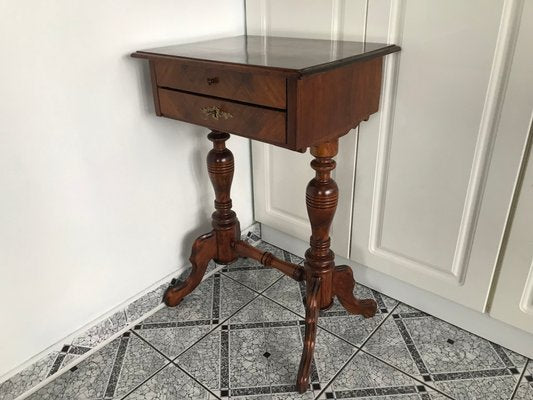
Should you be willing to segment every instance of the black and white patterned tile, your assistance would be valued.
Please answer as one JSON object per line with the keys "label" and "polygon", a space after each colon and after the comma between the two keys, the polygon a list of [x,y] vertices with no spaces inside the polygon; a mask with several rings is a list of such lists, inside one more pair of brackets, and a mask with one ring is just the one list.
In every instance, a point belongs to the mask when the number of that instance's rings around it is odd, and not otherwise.
{"label": "black and white patterned tile", "polygon": [[436,318],[402,304],[393,313],[366,343],[363,349],[370,353],[457,399],[503,399],[510,398],[526,362],[526,358]]}
{"label": "black and white patterned tile", "polygon": [[[250,258],[240,258],[239,260],[222,269],[222,273],[255,291],[260,292],[264,290],[281,277],[284,274],[273,268],[266,268],[257,261]],[[262,241],[254,243],[254,246],[263,251],[268,252],[283,260],[294,263],[299,263],[302,259],[288,252]]]}
{"label": "black and white patterned tile", "polygon": [[420,400],[443,399],[446,397],[414,379],[401,371],[395,369],[372,356],[363,352],[358,352],[342,370],[339,374],[320,396],[320,399],[364,399],[383,400],[387,399],[396,400]]}
{"label": "black and white patterned tile", "polygon": [[514,399],[519,400],[533,400],[533,360],[529,360],[529,361],[517,389]]}
{"label": "black and white patterned tile", "polygon": [[128,320],[125,312],[121,310],[92,327],[77,337],[73,339],[72,344],[78,346],[82,346],[91,348],[96,346],[116,333],[127,326]]}
{"label": "black and white patterned tile", "polygon": [[168,361],[142,340],[129,332],[127,332],[84,360],[75,367],[64,373],[29,397],[32,400],[113,399],[121,398],[151,375],[164,366]]}
{"label": "black and white patterned tile", "polygon": [[207,320],[211,320],[214,284],[214,277],[212,276],[199,284],[194,291],[185,297],[177,307],[165,307],[158,311],[154,314],[143,320],[143,324],[158,323],[166,323],[182,321]]}
{"label": "black and white patterned tile", "polygon": [[173,359],[206,334],[225,319],[226,319],[258,295],[258,294],[231,279],[219,274],[215,274],[200,284],[197,289],[183,300],[177,307],[163,308],[134,327],[134,332],[139,335],[167,357]]}
{"label": "black and white patterned tile", "polygon": [[[329,310],[320,311],[319,326],[327,330],[357,346],[361,345],[390,313],[398,303],[397,301],[363,285],[357,284],[354,293],[355,296],[362,299],[374,299],[378,305],[378,311],[375,317],[367,319],[361,316],[352,315],[345,310],[336,298]],[[303,317],[305,313],[303,302],[305,295],[305,284],[301,282],[297,282],[288,277],[283,277],[263,293],[269,298],[298,314]]]}
{"label": "black and white patterned tile", "polygon": [[70,345],[65,345],[58,354],[53,364],[48,373],[48,376],[51,376],[58,372],[61,368],[69,364],[80,356],[86,353],[91,350],[91,348],[82,346]]}
{"label": "black and white patterned tile", "polygon": [[164,292],[168,288],[169,284],[165,283],[160,285],[156,288],[147,293],[127,306],[125,311],[128,321],[133,322],[140,318],[145,314],[152,310],[156,307],[161,304]]}
{"label": "black and white patterned tile", "polygon": [[282,307],[263,296],[259,296],[218,328],[177,358],[175,362],[207,387],[223,398],[253,398],[300,399],[313,398],[321,389],[321,382],[328,382],[357,349],[349,344],[319,328],[312,372],[313,387],[304,396],[295,392],[295,383],[302,350],[302,337],[304,330],[301,317]]}
{"label": "black and white patterned tile", "polygon": [[193,379],[172,363],[165,367],[125,397],[128,400],[174,400],[178,399],[191,400],[203,400],[217,399],[208,390]]}
{"label": "black and white patterned tile", "polygon": [[0,400],[10,400],[14,399],[38,384],[48,377],[49,373],[55,362],[60,352],[52,352],[35,363],[29,366],[20,372],[4,382],[0,384]]}
{"label": "black and white patterned tile", "polygon": [[242,231],[241,240],[243,240],[249,243],[250,244],[254,245],[261,241],[261,225],[258,223],[254,223],[249,227],[245,229]]}

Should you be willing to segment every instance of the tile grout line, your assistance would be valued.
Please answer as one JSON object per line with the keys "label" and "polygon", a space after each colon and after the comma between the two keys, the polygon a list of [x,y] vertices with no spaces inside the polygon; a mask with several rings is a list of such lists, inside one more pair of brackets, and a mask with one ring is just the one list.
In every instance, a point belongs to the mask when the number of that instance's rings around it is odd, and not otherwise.
{"label": "tile grout line", "polygon": [[[88,358],[102,349],[113,341],[121,336],[125,333],[132,330],[134,326],[138,325],[143,321],[165,307],[164,303],[162,302],[139,317],[126,325],[122,328],[77,358],[67,365],[62,367],[54,374],[48,377],[21,394],[13,400],[21,400],[25,399],[66,373]],[[222,269],[225,266],[221,265],[203,276],[202,282]]]}
{"label": "tile grout line", "polygon": [[[373,335],[376,330],[380,328],[389,316],[383,319],[365,341],[362,343],[361,347],[354,346],[356,349],[355,353],[351,356],[349,358],[333,376],[315,398],[316,400],[325,392],[328,387],[330,387],[333,382],[338,376],[355,357],[361,350],[362,352],[362,347],[365,345],[369,338]],[[389,314],[392,315],[392,313],[398,306],[400,303],[399,301],[393,308]]]}
{"label": "tile grout line", "polygon": [[532,360],[528,358],[525,364],[518,380],[511,395],[510,400],[512,400],[515,398],[516,394],[524,376],[525,376],[525,373],[529,364]]}
{"label": "tile grout line", "polygon": [[[413,379],[448,397],[453,399],[452,395],[447,394],[440,389],[435,386],[433,382],[429,383],[421,380],[417,377],[408,372],[404,371],[392,364],[378,356],[377,356],[366,350],[362,349],[363,352],[373,357],[395,369],[409,376]],[[495,350],[498,357],[503,363],[505,367],[504,369],[509,369],[505,361],[499,353]],[[412,359],[412,353],[409,348],[407,343],[405,341],[404,336],[400,331],[400,336],[404,339],[404,343]],[[407,331],[410,341],[414,344],[412,338],[408,332]],[[485,371],[498,370],[494,368],[490,368]],[[429,370],[424,362],[424,366],[429,374]],[[492,347],[494,345],[499,346],[489,341]],[[426,314],[432,318],[436,318],[429,314]],[[405,324],[401,323],[405,328]],[[416,366],[416,361],[414,360],[415,364]],[[487,340],[482,338],[480,339]],[[418,352],[418,348],[416,351]]]}
{"label": "tile grout line", "polygon": [[[439,389],[430,385],[407,372],[402,370],[396,366],[395,366],[375,355],[363,349],[363,348],[370,339],[385,322],[385,320],[389,318],[394,312],[402,303],[399,300],[395,307],[394,307],[386,318],[379,325],[368,337],[361,346],[361,351],[366,354],[382,362],[392,368],[408,376],[416,381],[421,383],[425,386],[427,386],[441,394],[442,394],[451,399],[456,400],[450,396]],[[410,356],[412,354],[409,352]]]}
{"label": "tile grout line", "polygon": [[144,342],[150,347],[166,359],[166,361],[171,362],[172,362],[172,358],[171,358],[163,353],[163,352],[153,345],[146,339],[133,330],[130,330],[131,334],[132,333],[138,338]]}
{"label": "tile grout line", "polygon": [[223,320],[221,321],[210,330],[199,338],[173,358],[170,358],[158,349],[147,340],[132,329],[129,330],[153,349],[164,357],[169,362],[164,366],[146,379],[125,395],[128,396],[134,391],[151,379],[170,363],[177,367],[205,388],[218,399],[220,398],[213,394],[210,389],[209,389],[199,382],[189,373],[182,367],[178,363],[177,359],[217,329],[256,299],[260,297],[263,292],[267,290],[284,277],[282,276],[278,277],[277,279],[266,287],[260,292],[259,292],[228,276],[220,271],[226,265],[220,265],[208,275],[204,276],[202,281],[215,274],[218,273],[251,290],[256,295]]}
{"label": "tile grout line", "polygon": [[[107,397],[107,394],[111,387],[113,378],[114,378],[113,373],[114,372],[118,362],[120,361],[120,368],[119,373],[122,369],[123,363],[123,354],[121,359],[119,361],[120,356],[122,341],[122,337],[118,346],[116,352],[109,377],[106,384],[104,393],[104,397]],[[113,388],[113,396],[116,389],[115,385]],[[129,339],[128,342],[129,344]],[[116,381],[115,384],[116,385]]]}
{"label": "tile grout line", "polygon": [[122,397],[119,399],[122,400],[126,398],[130,395],[136,390],[160,372],[165,368],[172,364],[172,362],[171,361],[167,361],[163,366],[155,371],[147,378],[142,382],[129,391]]}
{"label": "tile grout line", "polygon": [[362,352],[381,362],[394,369],[408,376],[412,379],[420,383],[441,394],[450,399],[454,400],[456,399],[452,397],[441,390],[416,377],[394,365],[385,360],[384,360],[377,356],[363,349],[361,349],[361,353]]}
{"label": "tile grout line", "polygon": [[66,366],[60,369],[53,375],[46,378],[39,383],[17,397],[13,400],[22,400],[33,394],[69,371],[88,358],[102,349],[113,341],[118,338],[133,327],[141,322],[146,318],[154,314],[165,306],[161,303],[135,320],[129,323],[106,339],[101,342],[90,350],[81,355]]}
{"label": "tile grout line", "polygon": [[[161,351],[153,345],[146,339],[137,333],[131,328],[128,330],[131,332],[159,354],[162,355],[167,362],[161,368],[157,370],[127,393],[120,400],[124,399],[130,395],[136,390],[146,383],[165,368],[171,364],[179,369],[204,388],[217,399],[221,399],[212,392],[212,391],[198,381],[189,373],[179,365],[177,364],[176,360],[187,351],[206,337],[213,332],[226,321],[237,313],[258,297],[257,295],[238,309],[228,317],[214,327],[173,358],[168,357]],[[215,264],[217,267],[203,276],[202,282],[222,271],[220,270],[227,266]],[[164,304],[160,304],[157,310],[164,308]],[[267,287],[269,287],[278,281],[281,277]],[[213,292],[215,291],[215,287],[213,285]],[[138,322],[142,322],[145,318],[144,318]],[[211,306],[213,306],[214,298]],[[134,326],[139,324],[135,324]]]}
{"label": "tile grout line", "polygon": [[171,362],[172,366],[173,365],[184,373],[192,379],[198,384],[205,389],[212,395],[217,399],[221,400],[219,396],[218,396],[206,386],[203,384],[198,380],[191,374],[179,365],[172,361]]}
{"label": "tile grout line", "polygon": [[[244,308],[259,297],[262,294],[254,291],[256,295],[230,315],[221,321],[213,328],[208,332],[202,336],[192,344],[176,356],[169,361],[174,362],[187,351],[198,343],[210,334],[220,327]],[[268,286],[265,290],[269,288],[277,282],[277,281],[282,278],[278,278],[278,279]],[[236,282],[238,281],[233,280]]]}

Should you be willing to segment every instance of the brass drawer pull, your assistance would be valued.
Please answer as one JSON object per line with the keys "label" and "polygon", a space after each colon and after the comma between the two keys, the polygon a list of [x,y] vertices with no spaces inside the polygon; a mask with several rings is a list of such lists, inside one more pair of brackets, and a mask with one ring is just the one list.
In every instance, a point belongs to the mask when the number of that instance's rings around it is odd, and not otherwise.
{"label": "brass drawer pull", "polygon": [[211,117],[216,120],[218,120],[221,118],[228,120],[227,119],[233,118],[233,115],[227,112],[222,111],[220,107],[216,106],[212,106],[208,107],[205,107],[201,109],[201,110],[204,115],[204,119],[208,119],[208,117]]}
{"label": "brass drawer pull", "polygon": [[217,84],[219,81],[218,77],[215,77],[211,78],[207,78],[207,82],[209,86],[210,85]]}

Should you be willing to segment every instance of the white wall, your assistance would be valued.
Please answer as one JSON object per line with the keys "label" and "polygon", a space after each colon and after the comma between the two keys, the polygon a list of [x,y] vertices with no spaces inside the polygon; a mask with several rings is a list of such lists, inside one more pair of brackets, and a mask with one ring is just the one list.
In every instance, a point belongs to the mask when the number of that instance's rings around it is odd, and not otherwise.
{"label": "white wall", "polygon": [[[0,242],[0,376],[186,263],[192,238],[209,229],[213,195],[204,166],[205,156],[210,147],[204,129],[154,116],[146,64],[128,57],[132,51],[161,45],[243,33],[243,5],[241,0],[216,1],[158,0],[148,2],[139,0],[91,1],[0,1]],[[234,204],[243,227],[252,223],[252,209],[248,141],[233,137],[228,143],[236,157],[237,169],[233,193]]]}

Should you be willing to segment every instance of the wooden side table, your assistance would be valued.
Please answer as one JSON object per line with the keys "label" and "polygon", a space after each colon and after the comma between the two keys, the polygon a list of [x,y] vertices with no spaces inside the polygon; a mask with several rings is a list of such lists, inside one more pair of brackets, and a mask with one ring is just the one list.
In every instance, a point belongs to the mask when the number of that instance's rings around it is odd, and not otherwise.
{"label": "wooden side table", "polygon": [[[213,142],[213,149],[207,154],[207,168],[215,193],[215,211],[212,216],[213,231],[199,237],[193,244],[191,258],[192,270],[186,281],[167,288],[163,300],[167,306],[175,306],[200,283],[210,260],[229,265],[240,257],[249,257],[278,270],[298,281],[306,281],[306,309],[304,346],[296,384],[301,394],[309,387],[309,372],[314,350],[319,310],[331,307],[334,295],[350,313],[371,317],[375,315],[376,303],[372,300],[363,300],[353,297],[355,283],[350,266],[335,266],[333,253],[330,249],[329,231],[338,202],[338,187],[330,175],[336,164],[333,158],[338,153],[338,139],[378,110],[382,76],[382,63],[384,55],[401,50],[398,46],[385,44],[254,36],[239,36],[188,44],[138,51],[131,56],[149,60],[156,114],[162,116],[212,128],[207,138]],[[301,152],[309,148],[315,159],[310,163],[317,175],[307,184],[306,203],[312,231],[303,267],[283,261],[240,240],[240,226],[231,202],[230,191],[234,170],[233,154],[225,145],[230,133]]]}

